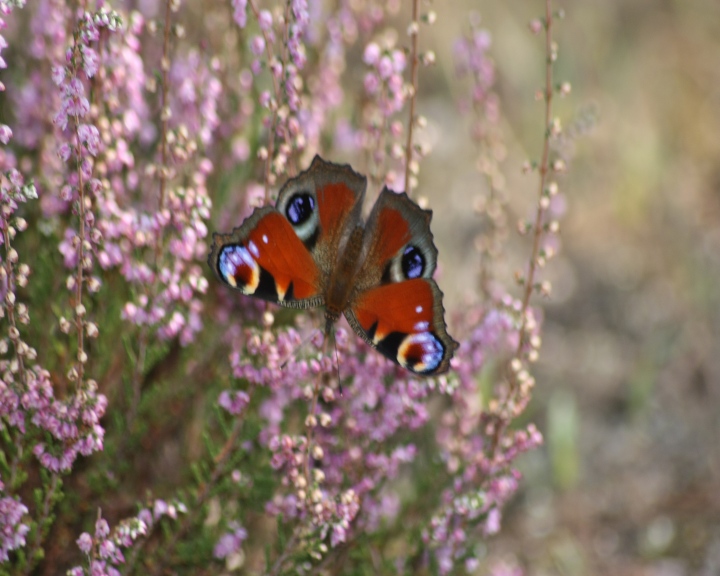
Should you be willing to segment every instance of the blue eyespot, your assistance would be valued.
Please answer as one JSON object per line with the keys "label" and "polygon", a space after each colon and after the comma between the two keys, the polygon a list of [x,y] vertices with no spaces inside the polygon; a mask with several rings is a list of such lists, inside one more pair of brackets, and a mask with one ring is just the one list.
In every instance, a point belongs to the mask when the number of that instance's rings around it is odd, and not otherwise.
{"label": "blue eyespot", "polygon": [[302,224],[310,218],[315,208],[315,201],[313,196],[308,192],[298,192],[293,195],[288,202],[286,209],[286,215],[291,224],[296,225]]}
{"label": "blue eyespot", "polygon": [[405,249],[401,261],[402,271],[406,279],[413,279],[421,277],[425,269],[425,259],[424,257],[418,248],[412,245],[408,245]]}
{"label": "blue eyespot", "polygon": [[438,369],[442,362],[445,351],[445,347],[437,336],[431,332],[418,332],[420,333],[410,334],[405,337],[398,348],[397,357],[397,363],[416,372],[421,373],[429,374]]}

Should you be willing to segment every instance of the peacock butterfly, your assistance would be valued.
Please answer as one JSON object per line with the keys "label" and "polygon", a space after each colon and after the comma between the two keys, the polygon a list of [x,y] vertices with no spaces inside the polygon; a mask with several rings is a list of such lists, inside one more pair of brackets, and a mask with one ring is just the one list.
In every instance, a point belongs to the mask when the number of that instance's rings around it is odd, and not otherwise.
{"label": "peacock butterfly", "polygon": [[362,339],[392,361],[417,374],[434,375],[446,372],[457,344],[447,333],[440,289],[432,278],[436,266],[437,252],[429,226],[432,212],[421,208],[404,193],[398,194],[384,187],[363,227],[361,213],[367,180],[348,165],[333,164],[315,156],[310,168],[287,181],[280,191],[275,207],[265,206],[257,209],[230,234],[214,233],[208,263],[220,280],[243,293],[291,308],[325,307],[326,337],[341,313]]}

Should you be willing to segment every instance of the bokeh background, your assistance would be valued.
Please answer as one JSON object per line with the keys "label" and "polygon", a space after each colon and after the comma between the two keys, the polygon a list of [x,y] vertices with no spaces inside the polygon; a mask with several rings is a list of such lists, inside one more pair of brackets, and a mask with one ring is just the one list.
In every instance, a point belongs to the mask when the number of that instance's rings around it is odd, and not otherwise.
{"label": "bokeh background", "polygon": [[[507,512],[502,533],[487,543],[489,556],[505,561],[510,575],[514,566],[523,566],[527,574],[705,576],[720,574],[720,135],[720,3],[715,0],[588,0],[560,3],[566,15],[554,28],[559,50],[555,79],[572,83],[573,92],[554,106],[558,117],[575,131],[569,171],[559,182],[567,208],[561,227],[562,252],[543,272],[555,288],[545,308],[543,348],[535,373],[538,383],[529,417],[541,427],[547,441],[543,449],[521,458],[525,479],[521,494]],[[463,198],[485,187],[473,170],[474,148],[461,117],[440,102],[463,88],[452,74],[452,39],[462,32],[463,20],[450,16],[452,11],[476,9],[492,35],[507,157],[502,164],[513,222],[530,214],[536,193],[536,175],[521,175],[521,162],[540,158],[543,104],[533,99],[543,82],[543,37],[529,34],[527,22],[542,15],[545,3],[524,0],[513,2],[462,2],[436,6],[440,18],[424,41],[437,51],[439,66],[432,77],[421,76],[421,109],[438,135],[432,155],[422,164],[421,193],[429,197],[435,213],[434,229],[448,274],[441,283],[450,300],[458,302],[474,287],[472,239],[478,224]],[[499,272],[508,279],[527,244],[515,246]]]}

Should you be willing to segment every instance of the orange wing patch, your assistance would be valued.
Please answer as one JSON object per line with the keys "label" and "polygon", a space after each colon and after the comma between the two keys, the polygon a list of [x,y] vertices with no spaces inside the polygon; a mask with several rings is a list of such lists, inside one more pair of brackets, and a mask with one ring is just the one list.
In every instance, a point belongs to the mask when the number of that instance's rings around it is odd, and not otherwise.
{"label": "orange wing patch", "polygon": [[355,317],[365,332],[372,336],[372,340],[376,345],[393,332],[408,334],[427,332],[432,329],[434,318],[434,299],[432,290],[428,282],[422,279],[414,279],[400,283],[383,285],[362,294],[357,299],[352,308]]}
{"label": "orange wing patch", "polygon": [[410,240],[410,236],[408,223],[401,213],[396,210],[385,208],[379,215],[379,220],[376,232],[378,238],[375,243],[378,248],[377,254],[380,262],[385,262],[395,256],[400,249]]}
{"label": "orange wing patch", "polygon": [[319,216],[321,227],[324,233],[333,238],[340,232],[345,220],[347,216],[352,210],[356,201],[356,195],[348,186],[342,183],[332,183],[326,185],[317,191]]}
{"label": "orange wing patch", "polygon": [[292,228],[290,224],[281,214],[273,212],[262,218],[246,240],[245,246],[260,267],[269,273],[274,279],[279,299],[284,300],[292,282],[292,299],[304,299],[317,295],[319,290],[318,281],[318,269],[310,253]]}

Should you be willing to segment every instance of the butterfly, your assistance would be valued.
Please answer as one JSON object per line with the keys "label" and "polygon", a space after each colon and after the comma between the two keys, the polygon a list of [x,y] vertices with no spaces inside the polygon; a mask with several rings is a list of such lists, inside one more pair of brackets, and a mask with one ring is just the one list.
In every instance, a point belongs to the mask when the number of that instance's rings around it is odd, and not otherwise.
{"label": "butterfly", "polygon": [[341,314],[363,340],[389,359],[414,373],[435,376],[447,371],[457,343],[447,334],[441,292],[432,276],[436,266],[437,252],[429,226],[432,212],[421,208],[406,195],[383,188],[364,226],[361,213],[367,180],[348,165],[333,164],[315,156],[310,168],[286,182],[280,190],[276,205],[257,208],[241,225],[228,234],[214,233],[208,263],[221,281],[244,294],[296,309],[325,306],[326,338]]}

